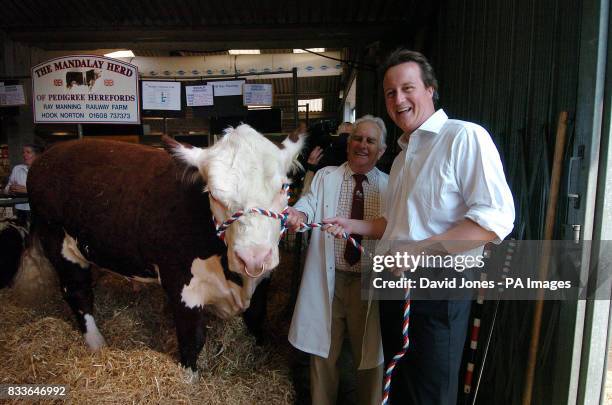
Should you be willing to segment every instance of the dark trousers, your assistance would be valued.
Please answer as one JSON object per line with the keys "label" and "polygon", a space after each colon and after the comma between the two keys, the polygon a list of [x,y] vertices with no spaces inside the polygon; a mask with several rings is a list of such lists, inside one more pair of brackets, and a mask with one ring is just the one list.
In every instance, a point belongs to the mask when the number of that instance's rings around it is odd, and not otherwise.
{"label": "dark trousers", "polygon": [[[422,300],[411,302],[409,330],[409,350],[396,367],[394,371],[391,387],[390,403],[394,405],[456,405],[459,371],[468,325],[471,301]],[[403,301],[380,301],[380,317],[385,366],[385,370],[392,357],[401,350],[402,344]]]}

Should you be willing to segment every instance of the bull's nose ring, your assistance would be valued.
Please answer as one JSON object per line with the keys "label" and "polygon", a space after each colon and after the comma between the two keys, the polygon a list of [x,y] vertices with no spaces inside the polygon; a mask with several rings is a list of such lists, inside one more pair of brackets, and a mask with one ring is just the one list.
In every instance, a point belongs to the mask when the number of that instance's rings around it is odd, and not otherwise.
{"label": "bull's nose ring", "polygon": [[244,271],[248,276],[252,278],[256,278],[262,275],[265,270],[265,265],[263,262],[261,266],[261,270],[258,274],[254,275],[249,272],[247,267],[245,263],[244,267]]}

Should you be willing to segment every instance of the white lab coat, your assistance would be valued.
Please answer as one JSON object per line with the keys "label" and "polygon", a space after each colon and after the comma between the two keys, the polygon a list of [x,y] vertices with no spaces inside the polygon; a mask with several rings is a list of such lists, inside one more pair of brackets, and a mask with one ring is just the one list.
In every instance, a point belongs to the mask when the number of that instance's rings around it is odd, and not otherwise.
{"label": "white lab coat", "polygon": [[[331,341],[331,330],[332,306],[335,282],[334,236],[320,230],[314,230],[311,237],[300,288],[288,336],[290,343],[299,350],[326,358],[328,357]],[[309,191],[295,204],[294,208],[306,214],[308,223],[316,222],[335,216],[344,173],[347,162],[338,167],[330,166],[317,171]],[[362,348],[360,369],[374,368],[383,362],[383,354],[380,333],[378,301],[371,301],[369,305]],[[386,192],[388,176],[379,171],[378,176],[379,195],[381,199],[380,206],[384,207],[384,196]]]}

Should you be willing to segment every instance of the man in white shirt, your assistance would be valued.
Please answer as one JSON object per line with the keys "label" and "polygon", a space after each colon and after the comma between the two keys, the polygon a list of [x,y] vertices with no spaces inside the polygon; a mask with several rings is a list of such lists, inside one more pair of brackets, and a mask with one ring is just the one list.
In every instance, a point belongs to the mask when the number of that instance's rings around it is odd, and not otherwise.
{"label": "man in white shirt", "polygon": [[[5,193],[16,194],[26,194],[27,190],[26,186],[28,171],[35,159],[43,152],[43,148],[41,146],[34,144],[24,145],[22,153],[24,164],[16,165],[13,169],[4,190]],[[15,213],[19,221],[23,224],[29,224],[30,220],[30,207],[28,203],[15,204]]]}
{"label": "man in white shirt", "polygon": [[[402,242],[418,242],[422,246],[433,244],[447,247],[448,253],[457,254],[462,250],[453,250],[458,242],[467,243],[473,248],[491,241],[500,242],[512,231],[514,219],[513,199],[505,178],[499,154],[489,134],[484,128],[472,123],[448,118],[442,109],[435,111],[434,102],[437,97],[437,83],[432,68],[424,56],[419,53],[401,49],[391,54],[383,66],[384,77],[383,86],[387,112],[396,125],[404,131],[398,141],[402,150],[393,162],[388,185],[387,202],[382,217],[372,221],[358,221],[336,218],[326,221],[335,224],[328,230],[338,236],[343,231],[382,238],[381,245],[387,245],[389,255],[401,250]],[[395,370],[391,386],[391,404],[418,404],[455,405],[457,395],[459,369],[464,345],[471,301],[415,300],[412,304],[409,330],[410,348]],[[385,364],[402,348],[403,301],[380,301],[380,317]],[[413,255],[421,252],[409,251]]]}
{"label": "man in white shirt", "polygon": [[[324,232],[316,231],[311,236],[299,293],[288,337],[293,346],[311,355],[310,371],[312,404],[336,404],[339,379],[338,361],[344,337],[348,335],[357,376],[357,393],[359,404],[378,404],[381,398],[382,368],[383,359],[377,306],[373,306],[369,309],[367,300],[361,300],[361,258],[358,250],[353,246]],[[339,166],[326,166],[315,173],[310,190],[289,210],[288,227],[294,229],[301,223],[320,222],[324,217],[335,216],[371,219],[381,216],[388,176],[374,166],[384,152],[386,129],[384,123],[380,118],[364,116],[356,122],[347,144],[347,162]],[[369,249],[368,240],[363,243]]]}

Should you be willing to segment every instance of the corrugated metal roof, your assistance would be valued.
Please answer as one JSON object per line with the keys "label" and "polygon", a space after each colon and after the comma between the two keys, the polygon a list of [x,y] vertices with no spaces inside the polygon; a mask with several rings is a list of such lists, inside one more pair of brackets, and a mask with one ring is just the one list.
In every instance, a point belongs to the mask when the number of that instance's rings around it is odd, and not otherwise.
{"label": "corrugated metal roof", "polygon": [[[312,0],[308,2],[277,0],[260,1],[226,0],[219,2],[203,0],[144,1],[136,0],[107,1],[93,0],[3,0],[0,16],[0,31],[4,31],[8,38],[23,44],[47,50],[72,51],[115,48],[132,49],[137,56],[190,56],[226,54],[228,49],[261,49],[263,53],[291,53],[293,48],[323,47],[329,50],[341,50],[346,47],[356,47],[405,33],[406,27],[418,21],[419,15],[415,8],[419,3],[415,0],[384,0],[372,2],[365,0]],[[299,78],[298,83],[298,97],[324,97],[324,112],[334,112],[338,107],[338,96],[346,81],[344,76]],[[291,78],[266,80],[274,84],[275,98],[279,103],[292,102],[293,83]]]}
{"label": "corrugated metal roof", "polygon": [[397,22],[409,21],[412,14],[410,1],[390,0],[373,2],[362,0],[311,0],[307,2],[289,2],[281,0],[250,2],[239,0],[226,0],[222,2],[195,0],[175,0],[168,2],[132,0],[112,1],[63,0],[4,0],[2,4],[3,12],[0,16],[0,28],[8,30],[12,29],[59,27],[64,28],[88,27],[94,29],[101,27],[110,27],[134,29],[140,27],[184,27],[241,25],[338,24],[346,23]]}
{"label": "corrugated metal roof", "polygon": [[3,0],[0,16],[0,30],[6,32],[11,39],[45,49],[95,49],[97,44],[152,50],[156,49],[194,51],[222,51],[239,48],[282,49],[322,47],[335,48],[365,44],[405,32],[407,26],[418,23],[418,13],[412,8],[419,3],[415,0],[387,0],[372,2],[364,0],[312,0],[308,2],[289,2],[281,0],[250,2],[231,0],[220,2],[197,0],[175,0],[170,2],[125,0],[118,1],[70,0]]}

